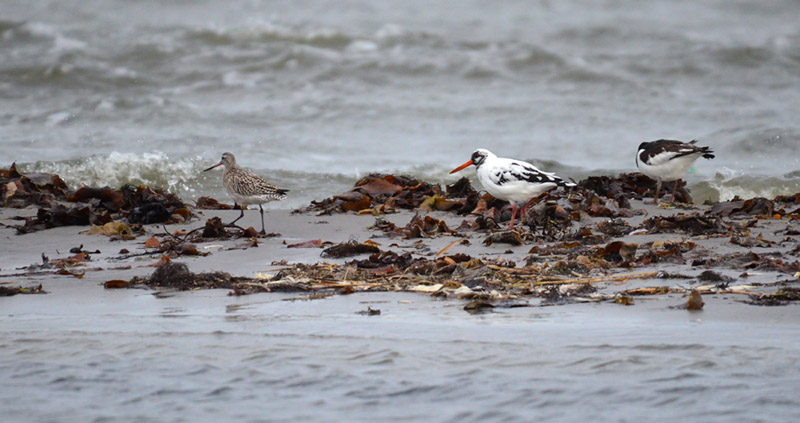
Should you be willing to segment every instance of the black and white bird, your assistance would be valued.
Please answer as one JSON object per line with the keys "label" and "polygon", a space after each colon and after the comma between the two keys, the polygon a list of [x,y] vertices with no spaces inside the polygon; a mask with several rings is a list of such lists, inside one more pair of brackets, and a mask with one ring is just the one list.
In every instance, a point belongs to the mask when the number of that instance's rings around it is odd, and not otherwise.
{"label": "black and white bird", "polygon": [[654,141],[641,143],[636,154],[636,163],[639,170],[649,177],[657,180],[657,187],[654,201],[657,205],[662,182],[675,181],[672,193],[672,202],[675,202],[675,194],[679,180],[685,175],[695,161],[700,157],[712,160],[715,156],[709,147],[699,147],[695,145],[698,140],[693,140],[687,143],[682,141],[661,139]]}
{"label": "black and white bird", "polygon": [[518,160],[506,158],[500,158],[486,149],[478,149],[473,152],[470,160],[450,172],[452,174],[472,165],[476,166],[476,173],[479,180],[489,194],[498,199],[509,201],[512,207],[512,214],[509,229],[513,229],[514,219],[519,208],[517,204],[524,204],[520,211],[520,219],[524,217],[528,209],[540,195],[558,186],[567,187],[575,186],[575,184],[564,180],[552,173],[543,172],[530,163]]}
{"label": "black and white bird", "polygon": [[[266,234],[264,223],[264,215],[262,204],[272,201],[285,199],[288,189],[280,189],[269,183],[259,175],[249,170],[237,167],[236,160],[232,153],[225,152],[222,157],[220,162],[204,170],[208,171],[220,166],[224,165],[225,169],[223,173],[223,184],[229,195],[233,198],[235,203],[239,205],[258,204],[261,216],[262,229],[260,234]],[[240,216],[229,224],[232,225],[244,216],[244,207],[242,207]]]}

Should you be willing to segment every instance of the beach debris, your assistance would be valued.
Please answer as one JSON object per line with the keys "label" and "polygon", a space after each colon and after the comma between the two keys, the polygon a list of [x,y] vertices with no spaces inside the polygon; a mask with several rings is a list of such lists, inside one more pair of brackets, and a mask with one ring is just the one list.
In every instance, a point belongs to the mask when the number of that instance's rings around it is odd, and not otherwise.
{"label": "beach debris", "polygon": [[505,231],[492,233],[484,239],[483,243],[488,246],[497,243],[502,243],[517,246],[523,245],[523,241],[520,233],[514,230],[507,230]]}
{"label": "beach debris", "polygon": [[323,243],[321,239],[313,239],[315,240],[311,240],[303,242],[292,244],[287,245],[287,248],[322,248]]}
{"label": "beach debris", "polygon": [[633,297],[629,295],[625,294],[621,294],[614,298],[613,303],[619,304],[627,306],[631,306],[635,304]]}
{"label": "beach debris", "polygon": [[496,307],[489,301],[484,299],[474,299],[466,304],[463,309],[471,314],[475,314],[484,313],[490,311]]}
{"label": "beach debris", "polygon": [[22,294],[45,294],[48,292],[43,289],[40,283],[38,286],[29,287],[17,286],[8,286],[0,285],[0,297],[4,297],[17,295]]}
{"label": "beach debris", "polygon": [[616,263],[621,267],[630,265],[631,261],[635,259],[637,250],[639,246],[633,243],[626,243],[622,241],[614,241],[609,243],[605,246],[596,250],[594,257],[602,259],[607,262]]}
{"label": "beach debris", "polygon": [[775,243],[770,241],[763,238],[763,234],[760,234],[756,237],[750,236],[746,234],[738,235],[740,234],[733,234],[728,242],[744,247],[749,248],[758,247],[763,248],[767,248],[771,247]]}
{"label": "beach debris", "polygon": [[685,233],[691,236],[725,234],[728,230],[719,218],[707,216],[702,216],[697,213],[690,215],[679,213],[680,214],[669,216],[658,216],[645,220],[641,227],[647,229],[651,234],[658,233]]}
{"label": "beach debris", "polygon": [[463,201],[458,200],[455,195],[467,195],[471,193],[471,187],[466,187],[463,181],[455,183],[452,190],[447,191],[437,184],[432,184],[407,176],[400,176],[385,174],[371,174],[355,182],[354,188],[347,192],[319,201],[312,201],[311,205],[294,212],[313,212],[319,215],[336,213],[355,212],[371,209],[378,213],[387,213],[399,208],[410,210],[417,209],[424,205],[423,210],[460,210],[463,206]]}
{"label": "beach debris", "polygon": [[23,208],[32,205],[47,206],[52,205],[56,200],[65,200],[69,190],[65,182],[57,175],[42,173],[21,174],[13,162],[9,169],[0,169],[0,202],[4,207]]}
{"label": "beach debris", "polygon": [[69,208],[61,204],[54,204],[47,208],[39,208],[36,217],[32,218],[25,218],[25,224],[17,227],[18,234],[24,234],[56,227],[67,226],[87,226],[91,223],[98,223],[102,224],[111,220],[108,215],[97,215],[92,212],[89,207],[83,206],[73,206]]}
{"label": "beach debris", "polygon": [[[698,281],[703,282],[717,282],[719,287],[726,288],[728,283],[735,281],[735,279],[710,270],[707,270],[700,273],[697,277]],[[722,286],[718,284],[726,284]]]}
{"label": "beach debris", "polygon": [[205,287],[212,288],[232,288],[232,285],[228,286],[231,280],[230,274],[223,272],[201,273],[194,273],[188,270],[187,264],[168,261],[161,265],[147,278],[135,277],[130,281],[128,286],[139,285],[145,285],[153,287],[166,287],[175,288],[181,290],[187,290]]}
{"label": "beach debris", "polygon": [[704,306],[704,302],[701,295],[697,289],[691,289],[690,291],[688,300],[686,304],[686,309],[692,311],[696,311],[701,310]]}
{"label": "beach debris", "polygon": [[128,288],[129,284],[129,281],[125,280],[120,280],[116,279],[118,280],[111,280],[104,282],[103,286],[107,289],[119,289]]}
{"label": "beach debris", "polygon": [[220,217],[213,217],[207,220],[200,233],[200,236],[196,236],[196,231],[199,231],[199,227],[186,235],[183,239],[191,239],[196,242],[199,242],[211,239],[228,239],[232,238],[237,239],[247,239],[252,241],[253,246],[257,246],[257,238],[268,238],[280,236],[280,234],[274,233],[261,234],[252,227],[244,228],[230,224],[224,224]]}
{"label": "beach debris", "polygon": [[[541,197],[525,216],[528,225],[517,232],[492,232],[511,217],[510,204],[475,190],[466,178],[446,187],[402,176],[370,175],[358,181],[353,189],[320,203],[313,211],[321,214],[347,212],[374,215],[376,235],[413,241],[383,247],[372,241],[335,244],[316,239],[285,245],[289,248],[321,248],[324,258],[354,257],[343,263],[290,264],[285,260],[274,261],[278,273],[252,279],[177,272],[175,287],[156,276],[152,286],[179,289],[224,288],[234,295],[280,291],[307,293],[306,299],[368,291],[411,291],[439,297],[484,302],[489,310],[528,297],[544,298],[543,305],[598,301],[632,304],[635,296],[690,293],[668,278],[695,279],[705,285],[693,285],[700,296],[710,293],[746,295],[751,301],[777,305],[792,303],[796,281],[760,282],[772,272],[791,275],[800,274],[797,220],[800,216],[800,194],[772,199],[738,199],[700,207],[700,212],[663,208],[647,218],[630,219],[653,209],[630,209],[630,200],[653,194],[656,182],[636,173],[617,176],[590,178],[569,192],[553,191]],[[63,189],[63,199],[57,193],[41,194],[37,217],[23,218],[30,231],[71,224],[93,226],[88,230],[119,239],[145,233],[141,225],[130,222],[163,219],[176,223],[185,222],[192,214],[170,206],[170,202],[145,186],[120,189],[84,187],[74,192]],[[219,218],[211,218],[201,227],[147,235],[134,249],[144,250],[120,258],[151,256],[153,271],[172,266],[181,255],[205,255],[209,249],[237,249],[257,246],[259,237],[253,228],[224,225]],[[80,247],[71,248],[70,256],[23,268],[25,275],[58,274],[82,277],[92,253]],[[493,243],[509,241],[509,245],[535,244],[509,257],[509,247],[478,250],[485,255],[447,254],[451,251],[471,251],[455,247],[477,234]],[[28,185],[8,180],[0,190],[1,204],[23,201]],[[747,286],[731,286],[734,279],[715,270],[726,267],[756,280]],[[405,225],[393,223],[383,215],[403,209],[416,211]],[[109,289],[141,287],[148,284],[114,279],[106,282]],[[232,207],[208,198],[198,200],[197,208],[224,209]],[[244,239],[245,245],[207,245],[209,239]],[[638,281],[661,279],[667,286],[643,287]],[[603,287],[631,284],[630,290],[611,293]],[[782,287],[774,294],[762,294],[770,286]],[[29,182],[46,183],[47,178],[35,176]],[[692,266],[703,272],[691,278]],[[435,239],[443,236],[453,236],[452,242]],[[0,172],[0,178],[10,176],[12,171]],[[526,249],[529,256],[518,257]]]}
{"label": "beach debris", "polygon": [[774,202],[762,197],[758,197],[746,200],[742,200],[738,196],[729,201],[715,203],[707,213],[724,217],[731,217],[754,216],[764,218],[772,218],[774,211]]}
{"label": "beach debris", "polygon": [[800,271],[800,261],[795,261],[791,262],[780,257],[780,253],[774,252],[760,254],[750,251],[745,252],[736,252],[728,254],[723,254],[710,257],[699,258],[692,261],[692,266],[720,267],[725,266],[732,268],[750,270],[773,271],[790,274]]}
{"label": "beach debris", "polygon": [[212,217],[206,221],[202,234],[202,238],[227,238],[231,235],[225,230],[225,226],[222,222],[221,217]]}
{"label": "beach debris", "polygon": [[[31,181],[41,181],[45,193],[57,192],[58,195],[40,195],[22,205],[34,204],[44,206],[38,209],[36,218],[26,218],[24,225],[17,227],[18,233],[23,234],[56,227],[69,226],[103,225],[113,221],[127,220],[128,224],[139,224],[183,222],[191,218],[192,214],[176,195],[144,186],[135,187],[128,184],[117,190],[106,187],[101,188],[83,187],[74,192],[69,192],[62,180],[55,175],[38,174],[27,178]],[[18,187],[14,181],[15,186],[13,196],[7,198],[17,197],[23,188]],[[78,203],[68,207],[60,202]],[[52,183],[44,182],[48,177]],[[3,187],[10,188],[7,182]],[[6,189],[5,194],[8,195],[10,191]]]}
{"label": "beach debris", "polygon": [[420,238],[432,238],[442,234],[455,234],[455,232],[449,228],[443,220],[439,220],[427,215],[423,217],[420,217],[419,213],[416,213],[409,222],[400,232],[403,236],[404,239]]}
{"label": "beach debris", "polygon": [[379,309],[374,309],[369,306],[368,306],[366,310],[357,311],[356,314],[370,316],[376,316],[381,315],[381,310]]}
{"label": "beach debris", "polygon": [[773,294],[752,295],[746,303],[754,305],[767,306],[783,306],[795,302],[800,301],[800,288],[796,287],[785,287],[780,289]]}
{"label": "beach debris", "polygon": [[179,254],[183,256],[184,255],[191,255],[195,256],[202,255],[207,255],[210,253],[200,253],[197,248],[198,247],[194,244],[188,243],[183,243],[185,244],[181,244]]}
{"label": "beach debris", "polygon": [[598,231],[608,236],[613,237],[621,237],[629,234],[635,230],[635,228],[627,222],[621,219],[617,218],[618,219],[610,219],[605,221],[599,222],[596,226]]}
{"label": "beach debris", "polygon": [[340,243],[325,249],[321,252],[321,257],[326,258],[340,258],[349,257],[362,254],[371,254],[380,253],[380,250],[375,243],[368,241],[363,243],[353,240],[341,243]]}
{"label": "beach debris", "polygon": [[[83,232],[89,235],[104,235],[114,239],[130,240],[135,239],[134,230],[127,224],[120,222],[109,222],[101,226],[95,224],[89,229]],[[141,232],[141,227],[139,226],[136,228]]]}
{"label": "beach debris", "polygon": [[166,192],[162,189],[143,186],[124,185],[119,189],[113,189],[109,187],[96,188],[92,187],[81,187],[66,199],[71,202],[88,203],[94,213],[104,211],[108,213],[119,214],[130,223],[148,224],[157,223],[170,223],[179,219],[185,221],[191,218],[192,214],[187,207],[175,194]]}
{"label": "beach debris", "polygon": [[144,244],[145,248],[156,248],[156,249],[161,247],[161,242],[154,236],[147,239]]}
{"label": "beach debris", "polygon": [[73,247],[68,251],[73,254],[83,253],[88,257],[90,253],[91,254],[101,254],[100,250],[90,251],[84,249],[84,245],[82,243],[81,245],[77,247]]}
{"label": "beach debris", "polygon": [[234,206],[222,203],[215,199],[210,197],[202,196],[198,198],[194,206],[199,209],[225,210],[229,210],[234,209]]}
{"label": "beach debris", "polygon": [[615,200],[620,208],[629,208],[630,206],[628,199],[633,198],[638,200],[642,200],[646,194],[653,197],[658,182],[640,173],[623,173],[616,177],[604,176],[592,176],[578,182],[578,186],[592,191],[598,195]]}

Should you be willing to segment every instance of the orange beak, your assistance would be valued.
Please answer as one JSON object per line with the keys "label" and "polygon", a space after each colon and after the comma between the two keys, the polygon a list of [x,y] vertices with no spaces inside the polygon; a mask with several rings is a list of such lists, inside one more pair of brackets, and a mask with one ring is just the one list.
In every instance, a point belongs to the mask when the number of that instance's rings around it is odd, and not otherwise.
{"label": "orange beak", "polygon": [[450,174],[456,173],[457,172],[471,165],[473,165],[473,161],[471,160],[468,161],[450,172]]}

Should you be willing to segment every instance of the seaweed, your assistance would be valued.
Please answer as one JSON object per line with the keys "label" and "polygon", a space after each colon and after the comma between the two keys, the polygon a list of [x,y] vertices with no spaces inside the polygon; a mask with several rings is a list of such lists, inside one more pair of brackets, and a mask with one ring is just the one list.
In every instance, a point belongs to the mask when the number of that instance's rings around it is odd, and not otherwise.
{"label": "seaweed", "polygon": [[45,294],[48,292],[43,289],[41,283],[37,286],[30,287],[14,286],[0,286],[0,297],[4,297],[17,295],[22,294]]}
{"label": "seaweed", "polygon": [[707,216],[701,216],[697,213],[690,215],[679,213],[680,214],[669,216],[658,216],[645,220],[640,227],[648,230],[649,233],[685,233],[692,236],[707,235],[707,236],[727,233],[729,230],[719,218]]}
{"label": "seaweed", "polygon": [[349,257],[357,255],[369,253],[370,254],[380,253],[380,249],[373,243],[360,243],[351,239],[351,241],[340,243],[325,249],[321,252],[321,257],[326,258],[340,258]]}
{"label": "seaweed", "polygon": [[48,206],[59,200],[65,200],[69,191],[65,182],[57,175],[41,173],[28,174],[24,175],[19,172],[14,162],[9,169],[0,169],[0,198],[4,207],[21,208],[33,205]]}
{"label": "seaweed", "polygon": [[[337,213],[358,212],[370,209],[386,213],[398,208],[411,210],[417,208],[430,198],[438,195],[440,199],[446,200],[450,199],[439,185],[429,183],[407,176],[399,176],[384,174],[371,174],[355,182],[354,188],[347,192],[319,201],[312,201],[310,206],[294,211],[299,213],[306,212],[313,212],[319,215]],[[456,208],[457,204],[446,202],[448,209]],[[468,192],[466,188],[460,186],[460,192]],[[436,198],[431,202],[436,203]]]}

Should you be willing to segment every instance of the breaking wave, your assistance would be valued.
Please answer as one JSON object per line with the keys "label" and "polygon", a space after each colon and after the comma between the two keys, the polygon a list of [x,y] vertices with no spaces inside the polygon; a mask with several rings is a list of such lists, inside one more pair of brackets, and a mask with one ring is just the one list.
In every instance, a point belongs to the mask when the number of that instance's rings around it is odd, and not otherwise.
{"label": "breaking wave", "polygon": [[198,188],[209,175],[202,175],[203,165],[200,158],[173,159],[161,152],[138,154],[113,152],[106,156],[94,156],[74,160],[51,162],[53,161],[42,161],[20,166],[22,172],[46,172],[60,175],[72,189],[82,186],[105,186],[118,187],[125,184],[144,185],[163,188],[188,198],[197,196]]}
{"label": "breaking wave", "polygon": [[[125,184],[142,185],[163,188],[178,195],[186,201],[193,201],[202,196],[211,196],[222,201],[229,201],[222,185],[220,169],[209,172],[203,171],[215,163],[215,159],[198,156],[187,158],[173,158],[162,152],[146,153],[140,154],[113,152],[105,157],[101,155],[66,161],[42,161],[18,166],[23,173],[41,172],[57,174],[73,189],[83,186],[103,186],[118,187]],[[288,200],[281,202],[281,208],[297,207],[308,204],[311,200],[325,198],[351,188],[359,175],[324,174],[284,170],[254,169],[257,173],[264,175],[272,184],[290,189],[292,194]]]}
{"label": "breaking wave", "polygon": [[[58,174],[74,189],[83,186],[105,186],[118,187],[125,184],[144,185],[163,188],[175,193],[185,200],[192,201],[202,196],[209,196],[225,201],[229,201],[221,182],[221,171],[203,172],[217,160],[199,156],[183,158],[173,158],[162,152],[136,154],[113,152],[108,155],[56,162],[44,161],[19,165],[22,172],[42,172]],[[789,195],[800,191],[800,170],[779,176],[746,175],[740,172],[724,171],[717,173],[712,179],[689,182],[689,188],[696,203],[731,200],[735,195],[744,198],[760,197],[773,198],[778,195]],[[290,190],[290,197],[276,208],[293,208],[303,206],[314,200],[320,200],[349,190],[359,178],[371,172],[370,170],[353,173],[319,173],[280,169],[253,169],[276,185]],[[468,176],[479,190],[480,185],[472,171],[461,175],[449,175],[450,168],[435,164],[425,164],[402,169],[381,170],[388,173],[405,174],[434,183],[450,184],[461,176]],[[591,170],[562,164],[555,161],[530,160],[537,165],[577,181],[592,175],[617,175],[623,171],[606,170]]]}

